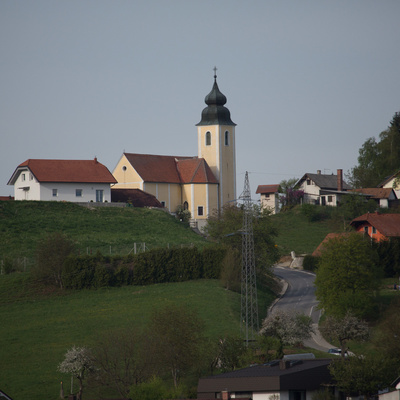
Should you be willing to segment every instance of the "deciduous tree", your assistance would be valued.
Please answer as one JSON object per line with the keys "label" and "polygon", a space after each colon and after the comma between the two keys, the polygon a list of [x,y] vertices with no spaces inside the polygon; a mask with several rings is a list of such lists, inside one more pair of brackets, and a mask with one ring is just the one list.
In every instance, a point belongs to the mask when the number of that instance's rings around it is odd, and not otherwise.
{"label": "deciduous tree", "polygon": [[310,338],[313,332],[312,319],[306,315],[293,311],[276,310],[269,315],[264,319],[261,330],[261,334],[274,337],[279,341],[279,347],[277,353],[278,358],[283,358],[283,345],[294,345]]}
{"label": "deciduous tree", "polygon": [[94,356],[94,360],[96,367],[96,380],[101,382],[103,386],[113,387],[123,398],[128,397],[131,386],[136,385],[142,382],[149,376],[150,372],[146,367],[146,358],[141,349],[142,341],[142,336],[135,328],[125,328],[121,329],[117,329],[103,333],[93,349]]}
{"label": "deciduous tree", "polygon": [[83,347],[76,347],[74,346],[66,352],[64,360],[59,364],[58,369],[60,372],[70,374],[79,380],[79,391],[77,397],[80,400],[82,400],[83,386],[83,382],[87,374],[94,371],[94,362],[92,356],[90,352],[87,348]]}
{"label": "deciduous tree", "polygon": [[172,376],[175,387],[177,387],[181,376],[187,373],[200,362],[202,346],[204,342],[204,323],[199,317],[197,313],[183,306],[173,305],[167,305],[155,311],[152,315],[147,335],[149,341],[147,345],[149,355],[157,364],[157,366],[168,370]]}
{"label": "deciduous tree", "polygon": [[320,328],[321,333],[330,340],[335,340],[339,342],[339,346],[341,350],[341,356],[344,357],[347,350],[347,342],[351,340],[356,340],[363,341],[369,338],[369,328],[366,322],[354,316],[351,312],[347,312],[343,318],[337,318],[333,316],[328,316]]}
{"label": "deciduous tree", "polygon": [[392,367],[392,360],[378,355],[372,356],[355,356],[334,360],[329,367],[331,373],[337,383],[338,387],[348,396],[355,395],[362,395],[366,399],[372,398],[375,395],[377,395],[379,390],[389,387],[390,383],[397,377],[396,372]]}
{"label": "deciduous tree", "polygon": [[[241,256],[243,225],[243,209],[235,205],[225,205],[221,213],[215,212],[208,220],[205,232],[211,239],[237,250]],[[279,250],[275,245],[274,238],[277,236],[278,232],[272,221],[269,210],[261,210],[259,206],[254,206],[253,211],[253,226],[254,248],[257,269],[263,269],[264,272],[279,259]]]}
{"label": "deciduous tree", "polygon": [[351,311],[355,315],[361,318],[366,316],[372,311],[374,291],[378,289],[379,283],[379,279],[381,275],[377,266],[377,253],[371,243],[358,233],[353,233],[339,237],[330,239],[324,246],[320,259],[315,281],[316,289],[316,295],[321,307],[330,315],[338,317],[344,317],[347,311]]}
{"label": "deciduous tree", "polygon": [[45,239],[43,239],[39,244],[36,251],[36,265],[33,272],[36,277],[46,283],[58,286],[58,287],[63,288],[63,283],[62,274],[64,262],[74,249],[74,243],[65,235],[58,232],[49,234]]}

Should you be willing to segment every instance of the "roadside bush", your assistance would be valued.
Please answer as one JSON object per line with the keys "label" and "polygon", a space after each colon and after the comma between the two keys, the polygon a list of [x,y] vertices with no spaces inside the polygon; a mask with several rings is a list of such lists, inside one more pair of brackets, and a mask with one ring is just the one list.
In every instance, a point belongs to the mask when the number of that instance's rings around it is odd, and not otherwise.
{"label": "roadside bush", "polygon": [[311,255],[307,255],[304,257],[303,264],[303,269],[309,271],[314,272],[317,270],[319,259],[319,257],[315,257]]}

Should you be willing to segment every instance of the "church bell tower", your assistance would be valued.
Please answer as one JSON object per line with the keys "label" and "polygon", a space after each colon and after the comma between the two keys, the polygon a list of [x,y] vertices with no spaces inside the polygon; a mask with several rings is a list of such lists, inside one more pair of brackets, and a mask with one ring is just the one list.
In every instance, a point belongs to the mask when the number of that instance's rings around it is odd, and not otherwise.
{"label": "church bell tower", "polygon": [[230,112],[225,106],[227,99],[219,90],[217,82],[216,68],[214,68],[214,83],[211,91],[205,98],[205,102],[208,106],[202,110],[201,121],[196,125],[198,128],[198,158],[204,158],[214,174],[219,183],[218,202],[218,209],[221,210],[222,206],[227,203],[236,200],[236,169],[235,146],[235,128],[236,124],[231,121]]}

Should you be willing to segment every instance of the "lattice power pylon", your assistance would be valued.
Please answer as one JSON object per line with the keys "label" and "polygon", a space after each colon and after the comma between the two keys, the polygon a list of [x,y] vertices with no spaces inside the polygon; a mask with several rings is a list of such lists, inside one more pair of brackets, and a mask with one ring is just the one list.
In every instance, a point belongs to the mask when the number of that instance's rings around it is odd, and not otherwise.
{"label": "lattice power pylon", "polygon": [[243,201],[243,218],[242,241],[242,263],[241,286],[241,327],[247,346],[250,341],[255,339],[255,334],[257,334],[259,329],[258,316],[257,291],[256,284],[256,274],[254,250],[253,223],[253,208],[251,198],[250,188],[248,176],[248,172],[246,170],[244,188],[243,192],[239,198]]}

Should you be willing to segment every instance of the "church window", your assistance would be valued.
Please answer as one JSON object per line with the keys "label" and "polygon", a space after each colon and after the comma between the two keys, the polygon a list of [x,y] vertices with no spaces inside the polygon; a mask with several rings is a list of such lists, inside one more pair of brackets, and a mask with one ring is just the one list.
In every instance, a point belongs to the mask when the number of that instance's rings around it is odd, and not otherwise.
{"label": "church window", "polygon": [[127,168],[126,166],[123,166],[122,169],[124,172],[128,169]]}
{"label": "church window", "polygon": [[225,146],[229,146],[229,131],[225,131]]}
{"label": "church window", "polygon": [[58,195],[58,190],[56,189],[52,189],[52,195],[53,197],[57,197]]}
{"label": "church window", "polygon": [[203,206],[198,206],[198,216],[202,216],[204,215],[204,211]]}
{"label": "church window", "polygon": [[211,144],[211,132],[207,131],[206,134],[205,138],[206,146],[210,146]]}
{"label": "church window", "polygon": [[75,193],[76,191],[76,197],[82,197],[82,189],[76,189]]}
{"label": "church window", "polygon": [[183,204],[183,208],[184,210],[188,210],[189,206],[188,207],[188,203],[186,200]]}

